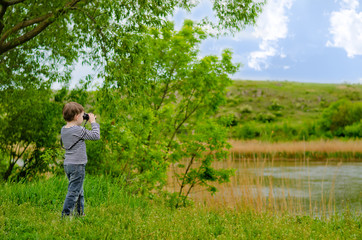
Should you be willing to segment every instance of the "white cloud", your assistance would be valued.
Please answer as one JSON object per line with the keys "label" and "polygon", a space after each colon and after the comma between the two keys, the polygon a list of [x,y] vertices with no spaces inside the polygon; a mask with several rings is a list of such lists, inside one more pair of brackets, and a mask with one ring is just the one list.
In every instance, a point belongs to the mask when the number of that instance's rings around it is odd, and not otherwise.
{"label": "white cloud", "polygon": [[251,52],[249,56],[248,67],[261,71],[259,70],[265,69],[269,67],[268,59],[278,54],[283,58],[286,57],[285,54],[279,53],[278,46],[278,42],[279,40],[287,37],[288,32],[288,28],[287,24],[289,19],[286,15],[286,10],[291,8],[293,0],[269,0],[265,6],[262,13],[259,17],[257,21],[257,26],[253,34],[256,37],[262,40],[259,46],[260,50],[258,51]]}
{"label": "white cloud", "polygon": [[357,12],[357,8],[360,6],[358,0],[341,0],[341,10],[332,12],[330,18],[330,27],[329,31],[333,38],[333,41],[327,41],[326,46],[331,47],[343,48],[347,53],[348,57],[352,58],[356,55],[362,55],[362,12]]}
{"label": "white cloud", "polygon": [[290,69],[290,66],[284,66],[283,69],[286,70]]}
{"label": "white cloud", "polygon": [[359,4],[358,0],[341,0],[340,5],[341,3],[342,8],[349,9],[354,9],[358,7],[359,5]]}
{"label": "white cloud", "polygon": [[266,68],[265,69],[269,67],[268,58],[271,57],[275,56],[277,51],[275,47],[271,46],[271,44],[266,41],[264,41],[259,45],[260,51],[255,51],[250,53],[248,60],[248,65],[249,67],[259,71],[263,70],[262,69],[262,68]]}

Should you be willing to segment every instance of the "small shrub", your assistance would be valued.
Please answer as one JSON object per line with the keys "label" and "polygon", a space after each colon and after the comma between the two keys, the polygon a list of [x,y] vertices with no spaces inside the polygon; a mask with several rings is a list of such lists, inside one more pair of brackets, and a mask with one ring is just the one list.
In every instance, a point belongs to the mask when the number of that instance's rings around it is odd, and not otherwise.
{"label": "small shrub", "polygon": [[321,130],[326,132],[330,131],[334,136],[344,136],[345,134],[344,128],[349,125],[359,122],[362,118],[362,102],[352,102],[348,100],[343,99],[336,102],[332,104],[323,112],[322,117],[319,123]]}
{"label": "small shrub", "polygon": [[240,112],[243,113],[251,113],[253,110],[251,106],[249,105],[241,105],[239,108]]}
{"label": "small shrub", "polygon": [[257,120],[264,123],[269,122],[270,122],[274,121],[276,117],[273,113],[267,112],[265,113],[261,113],[257,115],[256,120]]}
{"label": "small shrub", "polygon": [[252,123],[248,123],[246,124],[241,125],[237,127],[236,127],[233,133],[233,138],[242,139],[252,139],[256,138],[260,136],[260,132],[258,128]]}
{"label": "small shrub", "polygon": [[272,103],[268,108],[269,110],[274,111],[278,111],[284,108],[282,105],[281,106],[277,100],[273,100]]}
{"label": "small shrub", "polygon": [[360,122],[356,123],[353,124],[345,127],[344,132],[345,136],[350,137],[362,137],[362,119]]}

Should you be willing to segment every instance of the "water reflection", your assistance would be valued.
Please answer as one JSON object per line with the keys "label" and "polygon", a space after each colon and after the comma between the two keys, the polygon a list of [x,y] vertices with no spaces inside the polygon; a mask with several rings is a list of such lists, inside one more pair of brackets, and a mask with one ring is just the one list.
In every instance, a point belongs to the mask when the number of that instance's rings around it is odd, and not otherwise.
{"label": "water reflection", "polygon": [[218,164],[217,167],[228,168],[236,168],[236,173],[229,184],[218,186],[219,192],[211,197],[207,192],[197,191],[191,196],[197,200],[222,202],[227,205],[237,205],[242,202],[257,208],[268,208],[273,203],[272,209],[286,210],[290,211],[296,209],[303,212],[312,213],[315,215],[341,211],[347,207],[354,212],[361,212],[362,208],[362,162],[344,162],[338,161],[312,162],[303,160],[285,161],[260,160],[238,159],[235,158]]}

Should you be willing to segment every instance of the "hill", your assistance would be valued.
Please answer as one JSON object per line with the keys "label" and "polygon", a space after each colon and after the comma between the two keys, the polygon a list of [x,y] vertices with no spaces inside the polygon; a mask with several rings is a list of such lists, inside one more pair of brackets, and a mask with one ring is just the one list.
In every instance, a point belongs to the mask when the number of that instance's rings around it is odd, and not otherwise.
{"label": "hill", "polygon": [[[304,128],[308,125],[313,128],[321,118],[323,113],[331,104],[343,99],[355,103],[360,103],[362,100],[362,85],[358,84],[333,84],[307,83],[268,81],[234,80],[232,85],[228,88],[226,104],[220,108],[217,116],[230,116],[234,119],[231,125],[234,129],[231,132],[231,137],[236,138],[246,138],[237,132],[237,127],[254,124],[256,128],[263,128],[273,125],[278,128],[283,126],[287,128],[289,127]],[[254,137],[262,137],[257,134]],[[249,138],[253,138],[252,133]]]}

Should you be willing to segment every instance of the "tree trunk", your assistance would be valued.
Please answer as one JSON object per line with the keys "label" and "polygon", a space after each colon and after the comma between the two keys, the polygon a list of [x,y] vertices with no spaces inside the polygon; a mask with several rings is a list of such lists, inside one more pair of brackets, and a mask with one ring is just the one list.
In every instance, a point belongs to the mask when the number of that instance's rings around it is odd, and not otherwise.
{"label": "tree trunk", "polygon": [[10,164],[8,168],[3,177],[4,181],[7,181],[11,174],[16,162],[10,162]]}

